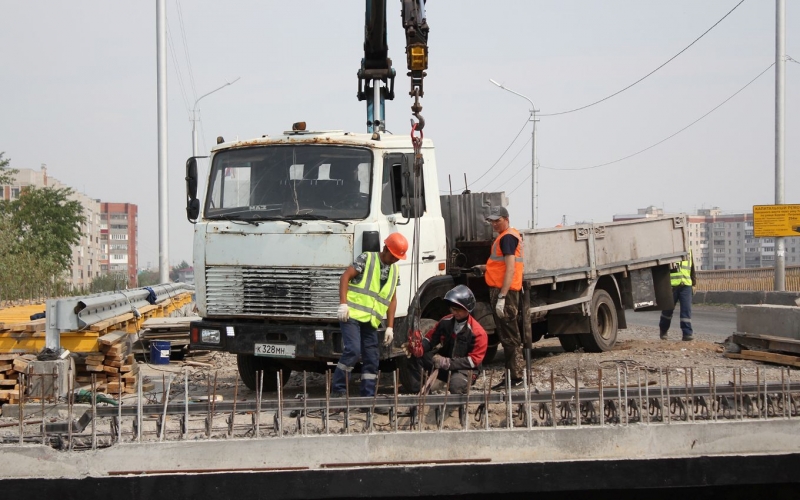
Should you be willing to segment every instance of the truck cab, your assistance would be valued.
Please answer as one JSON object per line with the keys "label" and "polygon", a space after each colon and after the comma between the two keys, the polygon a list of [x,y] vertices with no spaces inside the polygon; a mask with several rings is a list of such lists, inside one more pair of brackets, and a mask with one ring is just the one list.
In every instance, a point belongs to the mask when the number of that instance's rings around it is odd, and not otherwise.
{"label": "truck cab", "polygon": [[[408,260],[399,261],[400,281],[397,290],[396,318],[406,317],[418,285],[446,273],[447,256],[445,226],[441,211],[433,145],[427,138],[420,146],[424,164],[416,169],[410,136],[291,130],[278,137],[219,143],[211,152],[206,192],[201,202],[197,194],[197,166],[194,157],[187,161],[187,216],[195,225],[193,246],[198,308],[202,321],[191,324],[191,346],[195,349],[221,350],[237,354],[240,374],[247,387],[256,388],[256,372],[264,371],[264,391],[286,382],[290,370],[323,371],[342,354],[342,342],[337,317],[339,277],[361,252],[380,251],[387,236],[398,231],[411,243]],[[381,359],[391,358],[399,348],[382,347]],[[418,265],[412,275],[412,262]]]}

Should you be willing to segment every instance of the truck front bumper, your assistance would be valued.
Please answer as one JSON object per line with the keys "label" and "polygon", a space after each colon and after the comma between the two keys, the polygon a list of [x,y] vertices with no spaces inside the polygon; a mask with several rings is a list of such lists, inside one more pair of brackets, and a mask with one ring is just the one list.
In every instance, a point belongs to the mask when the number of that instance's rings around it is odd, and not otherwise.
{"label": "truck front bumper", "polygon": [[265,324],[236,321],[224,321],[205,320],[190,323],[190,348],[194,350],[216,350],[239,354],[256,354],[256,345],[283,346],[288,348],[277,352],[293,352],[292,356],[264,356],[271,357],[287,357],[300,360],[336,360],[341,356],[343,344],[339,327],[330,324],[310,325]]}

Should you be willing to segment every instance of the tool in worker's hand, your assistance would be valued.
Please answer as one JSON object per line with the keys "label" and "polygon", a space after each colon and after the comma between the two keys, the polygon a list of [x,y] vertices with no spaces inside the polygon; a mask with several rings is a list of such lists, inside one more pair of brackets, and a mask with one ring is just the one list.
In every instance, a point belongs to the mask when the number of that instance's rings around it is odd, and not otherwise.
{"label": "tool in worker's hand", "polygon": [[433,356],[432,362],[435,368],[440,369],[449,370],[450,366],[450,358],[442,356],[437,354]]}
{"label": "tool in worker's hand", "polygon": [[435,368],[430,374],[425,383],[422,387],[420,391],[420,395],[426,395],[429,391],[433,383],[438,377],[439,368]]}

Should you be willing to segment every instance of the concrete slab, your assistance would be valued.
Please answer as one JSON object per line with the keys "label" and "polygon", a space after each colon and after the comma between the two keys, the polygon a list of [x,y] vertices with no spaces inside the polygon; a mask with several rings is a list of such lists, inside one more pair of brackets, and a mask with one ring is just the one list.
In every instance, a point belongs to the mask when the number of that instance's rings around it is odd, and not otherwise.
{"label": "concrete slab", "polygon": [[742,305],[737,307],[737,332],[775,336],[800,340],[800,307],[773,305]]}

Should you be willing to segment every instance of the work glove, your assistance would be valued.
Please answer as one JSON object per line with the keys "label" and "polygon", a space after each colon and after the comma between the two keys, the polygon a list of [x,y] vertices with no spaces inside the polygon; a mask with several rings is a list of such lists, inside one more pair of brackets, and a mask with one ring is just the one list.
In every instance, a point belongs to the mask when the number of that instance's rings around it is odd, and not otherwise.
{"label": "work glove", "polygon": [[408,357],[422,357],[424,353],[421,334],[419,330],[416,330],[410,334],[408,343],[404,344],[403,347]]}
{"label": "work glove", "polygon": [[389,346],[392,344],[393,336],[393,328],[391,327],[387,327],[385,331],[384,340],[384,346]]}
{"label": "work glove", "polygon": [[450,358],[444,357],[437,354],[433,356],[432,360],[434,368],[439,369],[445,370],[449,370],[450,366]]}
{"label": "work glove", "polygon": [[495,311],[498,317],[501,318],[505,318],[505,310],[504,312],[505,304],[505,297],[501,297],[503,298],[498,298],[497,303],[496,301]]}
{"label": "work glove", "polygon": [[347,304],[340,304],[337,311],[338,318],[340,322],[347,322],[349,319],[349,308]]}

